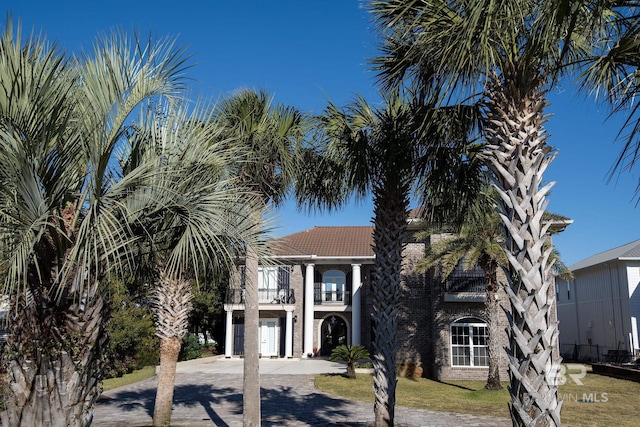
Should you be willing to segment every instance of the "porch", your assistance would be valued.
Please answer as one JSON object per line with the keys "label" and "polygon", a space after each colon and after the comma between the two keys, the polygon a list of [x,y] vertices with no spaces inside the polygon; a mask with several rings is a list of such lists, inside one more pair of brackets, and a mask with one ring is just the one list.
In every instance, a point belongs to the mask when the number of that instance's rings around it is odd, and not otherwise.
{"label": "porch", "polygon": [[[258,298],[259,304],[295,304],[295,293],[293,289],[285,288],[258,288]],[[244,306],[246,289],[242,289],[230,289],[227,291],[226,304],[231,305],[239,305]]]}

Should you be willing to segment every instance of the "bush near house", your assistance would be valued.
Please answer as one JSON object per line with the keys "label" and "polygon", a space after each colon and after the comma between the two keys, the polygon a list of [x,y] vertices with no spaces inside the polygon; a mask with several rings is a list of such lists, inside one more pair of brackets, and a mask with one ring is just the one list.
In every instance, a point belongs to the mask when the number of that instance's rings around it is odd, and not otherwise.
{"label": "bush near house", "polygon": [[155,335],[155,328],[152,315],[149,308],[145,305],[135,302],[131,296],[121,287],[116,285],[115,290],[110,296],[112,316],[108,329],[110,337],[104,378],[111,378],[118,377],[149,365],[155,365],[159,362],[158,339]]}
{"label": "bush near house", "polygon": [[205,345],[200,343],[198,335],[194,334],[187,334],[183,339],[181,349],[178,358],[179,361],[183,361],[195,359],[201,357],[205,349]]}

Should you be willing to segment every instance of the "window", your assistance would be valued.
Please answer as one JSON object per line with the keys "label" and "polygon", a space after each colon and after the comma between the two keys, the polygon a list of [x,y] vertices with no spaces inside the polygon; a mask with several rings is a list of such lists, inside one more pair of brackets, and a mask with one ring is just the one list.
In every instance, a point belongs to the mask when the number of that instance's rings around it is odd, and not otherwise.
{"label": "window", "polygon": [[570,283],[571,282],[567,281],[567,300],[571,300],[571,294]]}
{"label": "window", "polygon": [[323,293],[324,301],[344,301],[345,273],[341,271],[337,270],[330,270],[325,272],[323,276],[323,287],[324,285]]}
{"label": "window", "polygon": [[276,268],[258,267],[258,288],[259,302],[272,302],[277,301],[278,295],[277,285],[278,287],[277,279],[278,277]]}
{"label": "window", "polygon": [[258,270],[258,289],[277,289],[277,269],[273,268],[259,267]]}
{"label": "window", "polygon": [[465,319],[451,325],[451,362],[452,366],[462,366],[481,367],[488,366],[489,362],[488,357],[488,331],[486,323],[482,322],[477,319]]}

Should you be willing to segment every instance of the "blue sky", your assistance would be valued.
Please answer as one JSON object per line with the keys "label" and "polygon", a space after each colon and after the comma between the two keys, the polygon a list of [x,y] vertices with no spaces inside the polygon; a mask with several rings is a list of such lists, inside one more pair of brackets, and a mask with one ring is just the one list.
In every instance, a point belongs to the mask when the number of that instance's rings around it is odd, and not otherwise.
{"label": "blue sky", "polygon": [[[376,53],[377,38],[361,1],[308,1],[154,0],[56,0],[4,0],[5,11],[22,21],[23,28],[40,30],[67,51],[89,50],[96,35],[115,28],[163,37],[176,35],[179,44],[188,48],[195,66],[188,71],[195,93],[214,99],[227,95],[239,88],[264,88],[275,94],[276,100],[312,113],[320,112],[328,100],[344,106],[357,92],[373,102],[378,99],[374,73],[369,71],[368,59]],[[549,210],[573,218],[574,224],[554,240],[565,262],[570,265],[596,253],[639,239],[638,213],[633,197],[640,170],[623,173],[607,184],[608,173],[621,148],[621,143],[613,143],[622,118],[607,120],[608,110],[576,94],[573,85],[565,84],[550,94],[549,143],[558,149],[559,154],[545,175],[546,181],[557,181],[550,197]],[[280,210],[280,235],[296,232],[317,225],[369,225],[373,207],[369,200],[358,204],[354,203],[330,215],[297,211],[291,202]]]}

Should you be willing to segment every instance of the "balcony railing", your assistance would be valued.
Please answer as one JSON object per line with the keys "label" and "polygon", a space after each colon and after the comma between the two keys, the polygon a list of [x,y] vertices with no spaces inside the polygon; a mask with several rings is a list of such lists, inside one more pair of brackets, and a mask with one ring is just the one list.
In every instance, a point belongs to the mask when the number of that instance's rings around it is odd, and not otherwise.
{"label": "balcony railing", "polygon": [[351,297],[350,293],[345,290],[331,290],[323,289],[323,284],[316,282],[314,285],[314,304],[317,305],[329,304],[338,305],[351,305]]}
{"label": "balcony railing", "polygon": [[[264,303],[283,304],[291,304],[295,303],[295,294],[293,289],[287,289],[283,288],[279,289],[264,288],[258,290],[259,303],[264,304]],[[226,304],[241,304],[245,303],[245,289],[230,289],[227,293]]]}
{"label": "balcony railing", "polygon": [[468,270],[464,269],[459,265],[446,280],[444,284],[445,292],[450,293],[484,293],[487,285],[487,279],[483,270],[479,267]]}
{"label": "balcony railing", "polygon": [[455,275],[448,278],[445,283],[445,291],[449,293],[463,292],[480,293],[484,293],[487,285],[487,281],[485,277],[459,275]]}
{"label": "balcony railing", "polygon": [[457,271],[446,280],[444,284],[445,289],[444,302],[463,302],[467,303],[471,302],[476,303],[484,302],[486,297],[486,292],[487,280],[481,270],[468,272],[464,271]]}

